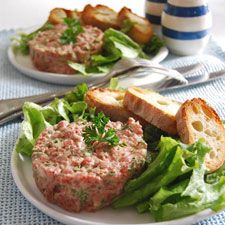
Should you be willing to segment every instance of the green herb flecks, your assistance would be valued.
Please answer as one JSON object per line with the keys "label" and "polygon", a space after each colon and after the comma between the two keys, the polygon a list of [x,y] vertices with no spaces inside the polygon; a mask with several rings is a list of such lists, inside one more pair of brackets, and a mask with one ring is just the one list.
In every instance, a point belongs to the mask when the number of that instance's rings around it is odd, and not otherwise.
{"label": "green herb flecks", "polygon": [[83,189],[77,190],[72,189],[72,193],[78,198],[79,198],[80,202],[82,205],[86,202],[88,197],[88,193],[84,190]]}
{"label": "green herb flecks", "polygon": [[98,143],[96,144],[102,143],[106,143],[110,146],[115,146],[119,144],[119,139],[116,134],[116,130],[112,128],[110,128],[106,130],[105,127],[108,122],[109,122],[109,118],[105,116],[102,112],[99,113],[91,119],[92,124],[86,128],[83,134],[84,140],[88,147],[97,147],[92,145],[94,144],[92,143]]}
{"label": "green herb flecks", "polygon": [[143,47],[143,51],[148,54],[151,55],[156,55],[163,46],[165,45],[163,41],[156,35],[154,35],[150,41]]}
{"label": "green herb flecks", "polygon": [[61,37],[60,38],[61,43],[64,44],[68,44],[75,43],[76,41],[77,36],[84,31],[84,30],[81,25],[79,20],[71,18],[66,18],[65,17],[64,22],[68,27],[63,33]]}
{"label": "green herb flecks", "polygon": [[42,27],[33,32],[28,34],[24,33],[21,33],[19,36],[19,38],[16,37],[12,38],[13,44],[12,43],[13,50],[15,54],[20,53],[23,55],[28,55],[29,53],[29,41],[33,40],[38,33],[42,31],[48,30],[53,28],[53,25],[51,23],[47,22],[42,26]]}

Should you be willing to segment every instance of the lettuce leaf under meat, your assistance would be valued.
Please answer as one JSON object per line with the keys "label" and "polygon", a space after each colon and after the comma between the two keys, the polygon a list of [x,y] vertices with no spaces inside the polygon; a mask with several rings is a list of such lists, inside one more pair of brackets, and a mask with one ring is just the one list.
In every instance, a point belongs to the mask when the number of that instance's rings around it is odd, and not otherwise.
{"label": "lettuce leaf under meat", "polygon": [[[75,87],[74,90],[65,95],[64,99],[56,99],[49,105],[45,107],[42,107],[34,103],[29,102],[25,102],[23,108],[24,120],[21,125],[21,131],[20,136],[16,144],[16,150],[17,152],[30,157],[32,154],[32,150],[35,143],[41,132],[49,126],[56,124],[62,120],[66,120],[70,122],[77,121],[75,120],[87,117],[86,112],[87,106],[84,100],[84,96],[88,89],[87,84],[80,84]],[[90,113],[87,114],[90,116]]]}
{"label": "lettuce leaf under meat", "polygon": [[68,65],[72,68],[84,75],[87,75],[91,73],[103,73],[101,72],[107,73],[117,61],[123,57],[134,58],[139,57],[144,58],[148,58],[146,54],[142,51],[142,47],[125,34],[117,30],[110,28],[104,32],[104,43],[102,52],[103,53],[94,55],[91,57],[91,61],[88,65],[71,62],[72,61],[68,62]]}

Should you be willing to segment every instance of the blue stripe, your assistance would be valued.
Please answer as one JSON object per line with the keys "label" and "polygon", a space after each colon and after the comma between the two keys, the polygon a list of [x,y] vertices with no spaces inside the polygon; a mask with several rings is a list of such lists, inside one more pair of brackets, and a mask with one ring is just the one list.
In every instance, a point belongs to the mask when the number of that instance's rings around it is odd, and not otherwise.
{"label": "blue stripe", "polygon": [[165,8],[165,12],[170,15],[178,17],[196,17],[206,15],[209,11],[209,9],[207,5],[200,6],[196,7],[179,7],[172,5],[168,3]]}
{"label": "blue stripe", "polygon": [[162,31],[163,35],[164,35],[170,38],[181,40],[195,40],[200,39],[208,35],[209,33],[209,29],[195,32],[182,32],[174,30],[164,27],[162,27]]}
{"label": "blue stripe", "polygon": [[159,25],[161,24],[161,16],[149,15],[151,14],[146,13],[145,15],[146,17],[151,23]]}
{"label": "blue stripe", "polygon": [[167,3],[167,0],[146,0],[149,2],[162,3]]}

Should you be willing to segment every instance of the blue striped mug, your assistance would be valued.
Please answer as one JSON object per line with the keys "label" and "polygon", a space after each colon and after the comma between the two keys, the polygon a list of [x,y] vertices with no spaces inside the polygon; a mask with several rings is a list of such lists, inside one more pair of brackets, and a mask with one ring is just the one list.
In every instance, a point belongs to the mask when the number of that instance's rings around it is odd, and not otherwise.
{"label": "blue striped mug", "polygon": [[160,35],[161,33],[161,16],[165,6],[167,2],[167,0],[146,0],[145,3],[145,15],[147,19],[151,22],[154,27],[154,31],[158,34]]}
{"label": "blue striped mug", "polygon": [[202,51],[208,42],[210,36],[210,32],[212,25],[212,17],[207,4],[205,0],[168,0],[167,4],[162,14],[162,31],[163,37],[167,46],[172,53],[180,55],[193,55],[198,53]]}

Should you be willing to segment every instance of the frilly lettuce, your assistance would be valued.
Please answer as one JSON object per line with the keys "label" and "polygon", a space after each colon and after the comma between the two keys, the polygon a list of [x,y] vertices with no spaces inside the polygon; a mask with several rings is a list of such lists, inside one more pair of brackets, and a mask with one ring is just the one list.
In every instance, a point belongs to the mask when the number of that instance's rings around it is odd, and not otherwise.
{"label": "frilly lettuce", "polygon": [[[57,123],[62,120],[66,120],[70,122],[75,121],[80,118],[84,118],[86,115],[87,104],[84,101],[84,96],[88,89],[87,84],[82,84],[75,87],[74,90],[69,93],[62,99],[56,99],[49,105],[45,107],[42,107],[34,103],[26,102],[23,107],[24,119],[21,125],[21,133],[16,145],[16,152],[26,155],[30,157],[32,154],[32,149],[35,143],[41,132],[49,126],[53,125]],[[90,113],[87,114],[90,116]]]}

